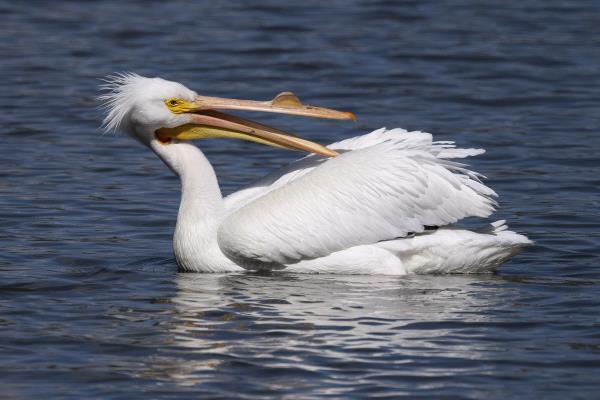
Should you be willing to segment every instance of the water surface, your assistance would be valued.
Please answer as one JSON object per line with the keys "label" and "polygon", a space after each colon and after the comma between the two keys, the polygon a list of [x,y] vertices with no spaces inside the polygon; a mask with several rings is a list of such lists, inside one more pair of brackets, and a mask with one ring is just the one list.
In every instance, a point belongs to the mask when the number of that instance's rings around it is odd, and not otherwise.
{"label": "water surface", "polygon": [[[308,2],[183,2],[0,2],[1,109],[0,192],[0,398],[99,398],[122,399],[217,397],[363,398],[368,395],[384,398],[596,398],[600,371],[599,168],[600,11],[597,2],[522,1],[496,5],[474,1],[438,2]],[[469,162],[501,196],[497,218],[507,218],[512,229],[530,236],[537,244],[492,275],[382,277],[273,274],[202,275],[177,273],[170,243],[178,205],[178,182],[154,155],[124,135],[103,135],[99,129],[101,114],[97,108],[97,78],[121,70],[178,80],[205,95],[266,99],[281,91],[292,90],[308,103],[354,111],[360,118],[357,124],[260,115],[260,120],[325,143],[386,126],[433,132],[438,140],[454,140],[466,147],[485,147],[489,152]],[[216,168],[225,194],[293,158],[295,154],[237,141],[209,140],[199,143]]]}

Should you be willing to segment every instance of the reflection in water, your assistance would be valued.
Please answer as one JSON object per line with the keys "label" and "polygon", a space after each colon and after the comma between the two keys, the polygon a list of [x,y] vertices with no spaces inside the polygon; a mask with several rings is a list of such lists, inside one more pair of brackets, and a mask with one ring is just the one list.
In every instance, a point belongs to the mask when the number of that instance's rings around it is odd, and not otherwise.
{"label": "reflection in water", "polygon": [[[505,289],[497,292],[494,283],[502,280],[491,276],[487,279],[462,276],[392,278],[384,276],[339,276],[274,274],[269,276],[248,274],[228,275],[202,274],[177,274],[177,295],[172,299],[176,311],[170,326],[172,344],[166,351],[169,355],[155,364],[163,377],[183,385],[195,385],[208,379],[220,381],[230,372],[248,377],[259,379],[254,385],[293,385],[312,386],[311,380],[301,383],[303,378],[318,377],[325,373],[330,379],[346,381],[349,374],[368,380],[388,370],[397,374],[434,378],[461,373],[471,368],[463,361],[483,359],[489,350],[486,340],[470,341],[470,329],[479,324],[499,325],[495,314],[487,312],[503,308],[502,297],[509,295]],[[436,354],[433,361],[422,358],[424,350]],[[464,362],[459,370],[452,360]]]}
{"label": "reflection in water", "polygon": [[[598,398],[600,319],[598,168],[600,146],[598,14],[589,2],[485,2],[466,0],[456,2],[332,1],[190,2],[88,1],[32,2],[0,1],[1,113],[0,187],[0,397],[73,399],[240,398],[374,397],[471,398]],[[354,111],[360,119],[354,124],[261,115],[261,121],[326,144],[385,126],[433,132],[437,140],[454,140],[462,146],[487,148],[486,155],[473,159],[473,168],[486,174],[502,200],[497,219],[507,219],[514,230],[526,233],[538,244],[501,268],[499,277],[344,277],[246,274],[234,276],[176,274],[170,246],[179,198],[178,182],[157,158],[122,135],[100,135],[96,77],[127,70],[181,81],[205,94],[227,97],[268,98],[280,91],[293,90],[312,103]],[[295,153],[263,149],[241,141],[208,140],[198,144],[214,164],[225,194],[298,157]],[[44,99],[43,106],[32,106],[32,99]]]}

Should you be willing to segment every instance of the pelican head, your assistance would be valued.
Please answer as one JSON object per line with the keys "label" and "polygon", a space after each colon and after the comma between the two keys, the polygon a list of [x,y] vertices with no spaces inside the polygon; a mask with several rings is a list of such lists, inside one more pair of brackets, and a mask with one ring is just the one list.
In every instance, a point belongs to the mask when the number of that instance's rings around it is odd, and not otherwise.
{"label": "pelican head", "polygon": [[305,140],[274,128],[217,111],[225,109],[270,112],[331,119],[356,119],[352,113],[305,105],[291,92],[283,92],[270,101],[253,101],[201,96],[179,83],[157,78],[148,78],[133,74],[121,74],[107,78],[106,84],[101,87],[107,92],[99,98],[104,101],[108,112],[103,124],[106,129],[125,131],[144,144],[152,148],[158,145],[167,146],[195,139],[214,137],[235,138],[292,150],[300,150],[330,156],[337,156],[336,152],[316,143]]}

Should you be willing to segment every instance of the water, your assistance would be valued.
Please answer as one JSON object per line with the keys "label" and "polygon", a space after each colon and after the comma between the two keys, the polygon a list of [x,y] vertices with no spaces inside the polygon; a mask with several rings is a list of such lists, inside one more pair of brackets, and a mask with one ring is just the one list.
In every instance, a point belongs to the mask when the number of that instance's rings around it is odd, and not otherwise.
{"label": "water", "polygon": [[[600,369],[600,212],[598,195],[600,27],[598,2],[522,1],[493,4],[474,1],[438,2],[319,2],[310,0],[291,4],[276,1],[245,4],[234,2],[0,2],[1,149],[0,155],[0,398],[99,398],[118,399],[235,397],[308,398],[416,397],[475,398],[597,398]],[[254,118],[326,143],[384,126],[430,131],[440,140],[454,140],[467,147],[486,147],[489,152],[470,162],[502,197],[497,216],[538,243],[491,276],[305,276],[289,274],[198,275],[177,273],[170,245],[178,204],[178,182],[154,155],[124,135],[102,135],[96,99],[97,78],[117,71],[130,71],[177,80],[206,95],[267,99],[279,91],[292,90],[308,103],[355,111],[360,118],[357,124],[253,114]],[[226,194],[297,155],[237,141],[209,140],[199,143],[216,168]]]}

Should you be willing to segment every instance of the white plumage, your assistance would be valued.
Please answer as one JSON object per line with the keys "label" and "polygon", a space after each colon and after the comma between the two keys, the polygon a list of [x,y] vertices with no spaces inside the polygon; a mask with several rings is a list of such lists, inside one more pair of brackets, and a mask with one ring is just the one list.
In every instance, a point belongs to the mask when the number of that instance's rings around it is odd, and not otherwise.
{"label": "white plumage", "polygon": [[[430,134],[419,132],[407,132],[400,129],[388,130],[382,129],[356,139],[330,145],[331,149],[340,150],[341,156],[324,160],[322,156],[312,155],[299,163],[302,169],[287,174],[262,190],[257,196],[227,217],[219,229],[219,243],[228,256],[285,264],[324,256],[351,247],[407,236],[409,232],[422,233],[426,226],[444,226],[470,216],[486,217],[493,212],[494,201],[489,197],[496,194],[476,180],[476,176],[461,165],[439,157],[440,152],[446,157],[467,154],[468,150],[449,148],[449,144],[432,143]],[[294,218],[288,217],[291,210]]]}
{"label": "white plumage", "polygon": [[[107,121],[113,126],[124,125],[136,137],[151,148],[182,180],[182,198],[174,240],[174,251],[181,269],[192,271],[221,272],[245,269],[284,268],[297,272],[406,274],[411,273],[466,273],[491,271],[531,241],[507,229],[502,220],[479,233],[456,228],[451,225],[465,217],[488,217],[494,210],[496,193],[480,182],[480,176],[455,160],[484,153],[482,149],[459,149],[451,142],[434,142],[428,133],[380,129],[366,135],[330,144],[328,148],[340,154],[334,158],[311,154],[269,175],[223,200],[212,168],[200,150],[186,141],[172,140],[167,144],[159,142],[155,134],[161,111],[158,104],[152,109],[147,92],[136,102],[136,93],[145,92],[142,86],[151,87],[161,101],[174,97],[192,100],[197,94],[172,82],[129,75],[118,78],[109,89],[123,101],[124,93],[132,93],[126,102],[132,109],[111,112],[124,118],[130,115],[149,114],[151,123],[145,124],[141,121]],[[164,115],[171,127],[190,122],[173,120],[173,115]]]}

